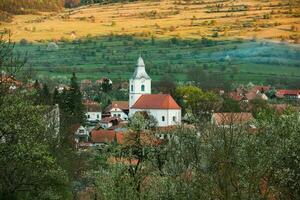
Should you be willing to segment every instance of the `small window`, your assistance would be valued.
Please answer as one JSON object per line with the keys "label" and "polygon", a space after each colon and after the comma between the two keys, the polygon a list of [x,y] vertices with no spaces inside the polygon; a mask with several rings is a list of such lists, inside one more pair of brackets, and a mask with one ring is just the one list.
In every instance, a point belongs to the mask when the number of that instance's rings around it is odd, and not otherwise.
{"label": "small window", "polygon": [[97,119],[99,119],[99,114],[97,114]]}
{"label": "small window", "polygon": [[118,115],[115,114],[112,116],[116,117]]}
{"label": "small window", "polygon": [[121,117],[121,114],[118,114],[118,117]]}
{"label": "small window", "polygon": [[131,85],[131,91],[133,91],[133,85]]}
{"label": "small window", "polygon": [[87,118],[90,118],[90,115],[88,115]]}
{"label": "small window", "polygon": [[141,91],[145,91],[145,85],[141,85]]}
{"label": "small window", "polygon": [[165,117],[163,115],[162,117],[162,121],[164,122],[165,121]]}
{"label": "small window", "polygon": [[175,123],[176,119],[176,116],[173,116],[173,120]]}

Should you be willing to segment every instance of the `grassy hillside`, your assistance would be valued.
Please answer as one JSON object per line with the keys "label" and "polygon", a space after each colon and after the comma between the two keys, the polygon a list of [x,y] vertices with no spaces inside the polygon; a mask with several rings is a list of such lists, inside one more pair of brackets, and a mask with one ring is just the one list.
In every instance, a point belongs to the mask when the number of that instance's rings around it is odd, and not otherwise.
{"label": "grassy hillside", "polygon": [[287,82],[300,81],[300,47],[291,45],[262,42],[237,40],[229,41],[194,40],[160,39],[138,39],[131,36],[124,37],[114,36],[108,37],[89,38],[82,40],[76,40],[72,42],[62,42],[58,43],[58,48],[51,48],[45,43],[38,43],[17,45],[17,49],[21,51],[28,51],[29,55],[29,60],[33,67],[38,70],[39,76],[44,78],[49,77],[55,78],[63,80],[67,80],[73,71],[77,72],[80,79],[87,79],[96,80],[103,76],[107,76],[115,80],[128,80],[133,73],[137,58],[142,51],[145,61],[147,70],[153,80],[157,80],[166,75],[172,75],[176,81],[186,81],[190,80],[189,74],[192,69],[204,69],[207,73],[212,75],[214,81],[221,79],[232,80],[245,83],[251,81],[255,83]]}
{"label": "grassy hillside", "polygon": [[196,0],[192,1],[172,0],[164,0],[159,2],[143,1],[128,3],[121,3],[105,5],[96,5],[88,6],[72,9],[57,13],[42,13],[39,15],[19,15],[15,16],[12,23],[1,23],[0,29],[9,29],[12,31],[14,40],[18,41],[24,38],[31,41],[45,40],[76,39],[89,35],[94,36],[104,36],[112,34],[127,35],[129,34],[138,37],[145,37],[168,38],[172,37],[185,38],[197,38],[206,37],[218,40],[242,38],[247,39],[257,38],[258,39],[271,39],[279,41],[284,40],[290,42],[299,42],[300,34],[300,0]]}

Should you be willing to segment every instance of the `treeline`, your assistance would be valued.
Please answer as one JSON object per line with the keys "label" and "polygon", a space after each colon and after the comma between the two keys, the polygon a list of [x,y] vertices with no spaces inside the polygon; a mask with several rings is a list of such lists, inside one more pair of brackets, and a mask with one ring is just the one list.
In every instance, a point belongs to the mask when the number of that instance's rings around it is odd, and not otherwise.
{"label": "treeline", "polygon": [[0,10],[11,14],[28,14],[33,13],[37,11],[56,11],[60,10],[64,8],[65,0],[1,0],[0,3]]}
{"label": "treeline", "polygon": [[69,8],[76,7],[82,5],[101,4],[118,3],[131,2],[138,1],[136,0],[65,0],[65,7]]}

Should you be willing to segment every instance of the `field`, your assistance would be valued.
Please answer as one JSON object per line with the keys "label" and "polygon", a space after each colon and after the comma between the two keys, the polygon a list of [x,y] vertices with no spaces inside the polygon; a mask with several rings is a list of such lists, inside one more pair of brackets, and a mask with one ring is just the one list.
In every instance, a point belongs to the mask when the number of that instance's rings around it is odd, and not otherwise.
{"label": "field", "polygon": [[188,39],[206,37],[218,40],[243,38],[244,39],[270,39],[278,41],[282,40],[293,43],[298,43],[300,36],[300,4],[298,0],[205,0],[184,1],[178,0],[173,1],[169,0],[155,2],[148,1],[87,6],[74,9],[67,9],[62,12],[54,13],[41,13],[38,15],[15,15],[12,23],[0,23],[0,29],[7,31],[11,30],[14,41],[19,41],[25,39],[30,41],[66,39],[71,40],[87,36],[106,36],[111,34],[126,35],[132,35],[138,37],[146,37],[167,38],[174,37]]}
{"label": "field", "polygon": [[280,43],[238,40],[218,41],[204,39],[198,40],[158,39],[140,39],[129,36],[111,36],[109,37],[99,37],[83,39],[70,42],[61,42],[57,43],[58,46],[53,49],[46,43],[18,44],[15,49],[23,52],[27,51],[29,56],[29,61],[33,67],[37,70],[40,77],[44,79],[48,77],[62,81],[67,80],[74,70],[81,79],[85,79],[96,80],[104,76],[108,76],[114,80],[128,80],[133,73],[137,58],[141,53],[144,58],[147,71],[154,81],[159,80],[162,76],[169,75],[173,76],[176,81],[189,81],[189,71],[196,68],[202,69],[216,78],[221,78],[227,80],[233,80],[244,83],[250,82],[259,83],[267,83],[271,80],[275,80],[300,81],[300,47],[295,45]]}

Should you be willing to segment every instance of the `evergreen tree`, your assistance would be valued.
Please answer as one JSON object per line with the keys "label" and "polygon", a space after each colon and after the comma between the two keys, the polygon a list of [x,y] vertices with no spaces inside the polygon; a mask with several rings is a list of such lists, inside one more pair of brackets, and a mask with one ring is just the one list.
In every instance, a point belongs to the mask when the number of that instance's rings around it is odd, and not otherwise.
{"label": "evergreen tree", "polygon": [[42,89],[41,92],[41,103],[45,105],[50,105],[51,103],[51,95],[49,91],[48,86],[45,84],[44,84]]}
{"label": "evergreen tree", "polygon": [[55,88],[53,94],[52,99],[52,103],[53,105],[58,104],[58,106],[61,102],[60,94],[59,93],[57,89],[58,88]]}
{"label": "evergreen tree", "polygon": [[84,111],[84,107],[82,103],[82,95],[79,86],[77,82],[77,78],[74,72],[71,78],[70,89],[67,93],[67,105],[69,113],[72,116],[75,123],[84,123],[85,119]]}

